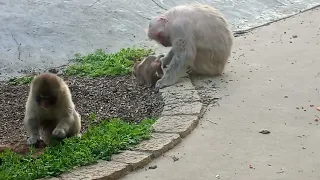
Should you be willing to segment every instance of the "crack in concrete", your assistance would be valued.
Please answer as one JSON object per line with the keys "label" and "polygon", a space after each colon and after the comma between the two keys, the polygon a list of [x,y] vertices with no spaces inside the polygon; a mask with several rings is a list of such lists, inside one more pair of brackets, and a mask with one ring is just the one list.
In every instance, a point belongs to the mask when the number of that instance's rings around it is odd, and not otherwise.
{"label": "crack in concrete", "polygon": [[15,37],[9,29],[9,31],[10,33],[17,46],[18,54],[18,60],[22,61],[21,60],[21,43],[18,42]]}
{"label": "crack in concrete", "polygon": [[152,19],[150,18],[149,18],[138,13],[139,12],[134,12],[135,14],[145,19],[150,20]]}
{"label": "crack in concrete", "polygon": [[150,0],[159,7],[164,10],[169,10],[165,8],[158,4],[155,0]]}
{"label": "crack in concrete", "polygon": [[92,3],[92,4],[83,10],[83,12],[89,9],[95,5],[96,3],[100,2],[100,0],[96,0],[96,1]]}

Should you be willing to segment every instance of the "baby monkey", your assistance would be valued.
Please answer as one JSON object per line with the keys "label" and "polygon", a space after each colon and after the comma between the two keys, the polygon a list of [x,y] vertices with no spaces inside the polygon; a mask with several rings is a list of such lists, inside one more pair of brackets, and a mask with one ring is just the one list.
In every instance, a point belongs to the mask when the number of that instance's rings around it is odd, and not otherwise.
{"label": "baby monkey", "polygon": [[75,110],[75,106],[72,100],[71,93],[68,86],[63,79],[54,74],[50,73],[42,73],[34,78],[30,86],[30,90],[26,104],[26,108],[24,120],[23,120],[25,128],[26,128],[28,137],[27,142],[30,145],[35,145],[41,138],[48,146],[50,143],[50,141],[56,139],[61,140],[67,137],[76,136],[80,137],[81,117],[79,113]]}
{"label": "baby monkey", "polygon": [[165,56],[161,54],[158,57],[151,55],[145,58],[141,61],[138,61],[134,64],[133,69],[133,74],[135,77],[139,86],[145,85],[150,88],[151,87],[155,85],[158,80],[162,78],[163,74],[163,70],[161,58]]}

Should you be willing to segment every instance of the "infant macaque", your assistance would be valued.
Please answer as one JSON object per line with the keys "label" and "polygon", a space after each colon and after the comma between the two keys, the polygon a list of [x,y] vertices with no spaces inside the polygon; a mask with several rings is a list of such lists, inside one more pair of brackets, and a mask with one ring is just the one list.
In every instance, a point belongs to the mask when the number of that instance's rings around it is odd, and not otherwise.
{"label": "infant macaque", "polygon": [[165,56],[161,54],[158,57],[151,55],[145,58],[141,61],[138,61],[134,64],[133,69],[133,74],[135,77],[139,86],[146,85],[147,87],[151,87],[155,85],[158,80],[162,78],[163,74],[162,63],[160,59]]}

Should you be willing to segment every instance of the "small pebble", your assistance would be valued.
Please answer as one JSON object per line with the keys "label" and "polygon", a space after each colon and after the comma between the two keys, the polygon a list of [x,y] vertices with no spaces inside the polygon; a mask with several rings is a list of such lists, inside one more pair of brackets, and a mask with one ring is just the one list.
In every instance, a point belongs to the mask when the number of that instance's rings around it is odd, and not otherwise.
{"label": "small pebble", "polygon": [[153,165],[155,166],[150,166],[149,169],[156,169],[157,167],[157,165]]}
{"label": "small pebble", "polygon": [[268,130],[263,130],[258,133],[264,134],[268,134],[272,133]]}
{"label": "small pebble", "polygon": [[52,68],[48,70],[48,72],[56,74],[58,73],[58,70],[54,68]]}
{"label": "small pebble", "polygon": [[179,160],[179,158],[175,156],[172,157],[172,158],[174,162]]}

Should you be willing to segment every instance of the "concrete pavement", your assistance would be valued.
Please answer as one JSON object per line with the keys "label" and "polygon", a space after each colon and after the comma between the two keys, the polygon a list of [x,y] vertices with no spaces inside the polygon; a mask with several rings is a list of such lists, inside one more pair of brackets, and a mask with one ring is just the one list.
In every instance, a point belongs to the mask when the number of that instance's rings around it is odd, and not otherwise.
{"label": "concrete pavement", "polygon": [[[191,0],[139,0],[135,1],[121,0],[48,0],[40,1],[35,0],[31,1],[19,0],[0,0],[0,80],[25,73],[41,71],[53,67],[61,66],[65,64],[74,57],[75,53],[87,54],[92,52],[99,48],[106,50],[108,52],[114,52],[124,47],[139,46],[146,46],[151,47],[155,44],[148,44],[146,41],[146,35],[143,30],[147,25],[150,18],[159,14],[174,6],[195,1]],[[232,24],[234,30],[245,29],[284,17],[312,7],[320,4],[318,0],[213,0],[197,0],[200,2],[208,3],[215,6],[222,11]]]}
{"label": "concrete pavement", "polygon": [[[320,180],[320,156],[319,149],[320,129],[319,122],[315,121],[315,117],[320,115],[320,111],[315,110],[320,104],[320,9],[318,8],[296,16],[255,30],[251,33],[235,39],[234,51],[228,67],[224,76],[213,79],[193,79],[193,83],[200,89],[213,90],[212,96],[222,97],[218,102],[219,106],[209,105],[207,110],[203,117],[199,126],[179,145],[160,158],[152,162],[149,166],[157,165],[156,169],[142,169],[126,176],[122,180],[211,180],[215,179],[234,180]],[[271,134],[262,134],[258,132],[265,129],[269,130]],[[173,160],[174,156],[179,158],[178,162]],[[213,86],[218,89],[214,92]]]}

